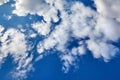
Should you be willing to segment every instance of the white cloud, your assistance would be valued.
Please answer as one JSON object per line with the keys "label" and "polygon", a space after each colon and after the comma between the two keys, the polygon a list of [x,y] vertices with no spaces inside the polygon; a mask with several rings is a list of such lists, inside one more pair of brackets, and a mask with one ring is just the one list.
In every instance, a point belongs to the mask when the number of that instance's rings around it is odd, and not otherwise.
{"label": "white cloud", "polygon": [[77,38],[78,37],[79,38],[83,38],[89,35],[92,30],[93,26],[94,28],[95,22],[94,18],[96,17],[97,13],[94,12],[96,11],[94,11],[88,7],[86,7],[81,3],[75,3],[71,8],[71,10],[72,14],[70,16],[72,32],[73,32],[73,36]]}
{"label": "white cloud", "polygon": [[19,16],[26,16],[28,14],[34,14],[32,15],[36,14],[40,16],[43,16],[45,21],[50,22],[52,20],[56,22],[58,21],[57,10],[55,7],[53,7],[51,3],[54,1],[44,0],[37,0],[33,1],[29,0],[23,1],[25,0],[16,0],[15,7],[16,9],[12,12],[15,14]]}
{"label": "white cloud", "polygon": [[71,52],[73,56],[74,55],[77,56],[75,55],[80,55],[80,56],[85,54],[86,52],[86,47],[85,49],[84,45],[80,45],[82,46],[72,48]]}
{"label": "white cloud", "polygon": [[12,15],[8,15],[4,14],[3,16],[8,20],[12,19]]}
{"label": "white cloud", "polygon": [[110,18],[105,17],[101,16],[99,16],[97,20],[96,29],[97,31],[103,34],[106,39],[107,37],[107,40],[118,41],[120,38],[120,34],[119,36],[120,32],[120,25],[119,27],[120,23]]}
{"label": "white cloud", "polygon": [[[7,54],[7,53],[18,54],[19,55],[20,53],[20,55],[25,53],[27,51],[26,48],[27,47],[26,44],[25,39],[25,35],[14,29],[11,29],[7,30],[1,38],[2,45],[1,50],[1,52]],[[17,47],[14,47],[15,46]]]}
{"label": "white cloud", "polygon": [[23,80],[27,78],[27,74],[29,71],[33,71],[34,70],[33,65],[31,62],[33,58],[33,56],[29,56],[31,57],[22,58],[22,56],[20,61],[19,59],[19,63],[17,64],[19,64],[15,70],[10,73],[10,74],[14,75],[12,77],[15,79]]}
{"label": "white cloud", "polygon": [[2,4],[9,2],[9,0],[0,0],[0,5],[4,5]]}
{"label": "white cloud", "polygon": [[120,39],[120,34],[119,36],[120,32],[120,25],[119,27],[120,23],[120,10],[119,12],[120,4],[119,6],[120,2],[119,0],[113,0],[115,1],[109,0],[104,0],[106,1],[102,0],[96,0],[94,1],[97,9],[98,14],[99,13],[96,26],[98,27],[96,27],[98,31],[104,34],[106,38],[108,38],[110,40],[116,41]]}
{"label": "white cloud", "polygon": [[63,62],[63,67],[62,68],[66,74],[68,72],[71,65],[74,65],[75,57],[73,57],[73,56],[69,54],[64,54],[66,55],[61,55],[60,57]]}
{"label": "white cloud", "polygon": [[116,47],[114,45],[103,42],[97,42],[89,40],[87,43],[88,43],[88,49],[92,51],[94,57],[97,58],[102,58],[102,56],[104,60],[107,61],[110,59],[112,59],[110,58],[115,56],[118,51],[119,53],[119,49]]}
{"label": "white cloud", "polygon": [[0,43],[1,41],[0,51],[1,55],[0,53],[0,62],[3,63],[4,63],[4,59],[10,54],[13,58],[15,64],[17,64],[16,68],[15,69],[17,70],[17,74],[19,74],[24,71],[24,75],[23,72],[20,76],[21,76],[21,75],[26,76],[26,74],[29,70],[33,69],[28,67],[30,66],[32,67],[32,64],[29,63],[32,61],[32,56],[30,57],[28,57],[28,52],[27,54],[28,48],[27,42],[26,40],[26,36],[18,30],[11,28],[4,32],[2,36],[0,36]]}
{"label": "white cloud", "polygon": [[49,35],[50,29],[50,23],[41,22],[37,22],[32,24],[32,28],[36,30],[38,33],[38,34],[46,36],[48,33]]}
{"label": "white cloud", "polygon": [[113,0],[115,1],[111,0],[94,0],[95,4],[96,4],[97,10],[101,15],[106,16],[112,18],[114,18],[120,22],[120,7],[119,3],[120,5],[120,0]]}

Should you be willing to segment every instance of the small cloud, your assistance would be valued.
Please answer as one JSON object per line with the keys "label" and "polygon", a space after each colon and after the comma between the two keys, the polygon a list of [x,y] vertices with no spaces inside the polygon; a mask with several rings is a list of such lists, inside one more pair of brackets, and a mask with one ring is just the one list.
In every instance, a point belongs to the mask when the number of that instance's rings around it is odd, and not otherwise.
{"label": "small cloud", "polygon": [[8,20],[12,19],[12,15],[8,15],[4,14],[3,16]]}

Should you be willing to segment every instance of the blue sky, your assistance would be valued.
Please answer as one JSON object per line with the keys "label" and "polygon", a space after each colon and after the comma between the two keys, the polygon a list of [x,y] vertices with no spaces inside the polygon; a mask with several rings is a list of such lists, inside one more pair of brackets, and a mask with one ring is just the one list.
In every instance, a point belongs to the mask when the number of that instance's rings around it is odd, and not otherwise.
{"label": "blue sky", "polygon": [[0,3],[0,61],[0,80],[120,80],[120,54],[120,50],[119,52],[120,46],[120,15],[119,7],[120,0],[111,1],[113,0],[105,0],[107,1],[101,0],[67,0],[63,1],[55,0],[36,0],[34,3],[30,0],[23,1],[19,0],[1,0]]}

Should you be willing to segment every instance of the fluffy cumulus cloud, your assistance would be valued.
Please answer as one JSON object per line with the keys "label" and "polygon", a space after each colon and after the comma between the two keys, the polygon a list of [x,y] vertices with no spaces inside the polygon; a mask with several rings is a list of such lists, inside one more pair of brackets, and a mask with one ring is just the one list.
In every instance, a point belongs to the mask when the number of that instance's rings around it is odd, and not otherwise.
{"label": "fluffy cumulus cloud", "polygon": [[[47,55],[51,53],[50,51],[57,51],[61,54],[58,54],[60,58],[63,63],[63,65],[62,69],[66,72],[68,72],[71,65],[76,65],[76,61],[78,56],[80,56],[84,55],[89,51],[90,51],[94,58],[103,58],[104,61],[108,61],[113,57],[119,52],[119,48],[115,45],[112,44],[112,42],[117,43],[120,39],[120,10],[119,12],[120,4],[119,6],[120,2],[119,0],[94,0],[94,4],[96,8],[96,10],[93,9],[88,6],[86,6],[81,2],[80,1],[70,2],[58,0],[33,0],[35,1],[27,0],[15,0],[15,4],[14,5],[15,9],[11,12],[19,17],[23,16],[27,16],[28,14],[41,16],[42,16],[44,20],[31,23],[31,26],[32,30],[36,31],[35,35],[40,35],[36,37],[41,37],[42,35],[42,38],[36,46],[38,54],[41,55],[34,61],[37,61],[45,56],[46,56],[46,52],[47,50]],[[14,72],[17,72],[16,77],[21,77],[25,76],[28,71],[32,70],[32,62],[34,55],[28,56],[28,51],[32,48],[28,49],[29,46],[32,46],[27,43],[28,42],[26,38],[29,38],[28,34],[25,34],[17,29],[11,28],[13,29],[4,30],[4,27],[0,26],[0,62],[3,62],[4,58],[5,58],[10,54],[14,57],[14,61],[19,63]]]}
{"label": "fluffy cumulus cloud", "polygon": [[19,16],[26,16],[28,14],[36,14],[40,16],[44,16],[45,21],[51,21],[51,19],[55,21],[55,22],[58,21],[57,11],[55,7],[51,6],[54,4],[52,4],[53,0],[49,1],[50,0],[37,0],[33,1],[29,0],[23,1],[25,0],[16,0],[15,8],[17,8],[12,12],[18,15]]}
{"label": "fluffy cumulus cloud", "polygon": [[42,22],[37,22],[32,24],[32,28],[38,32],[38,34],[46,36],[48,33],[49,35],[50,29],[50,23],[46,24],[48,23]]}
{"label": "fluffy cumulus cloud", "polygon": [[116,20],[120,21],[120,10],[119,12],[120,4],[119,6],[120,2],[119,0],[111,1],[113,0],[104,0],[106,1],[102,0],[94,0],[95,4],[96,4],[97,10],[101,15],[105,16],[116,19]]}

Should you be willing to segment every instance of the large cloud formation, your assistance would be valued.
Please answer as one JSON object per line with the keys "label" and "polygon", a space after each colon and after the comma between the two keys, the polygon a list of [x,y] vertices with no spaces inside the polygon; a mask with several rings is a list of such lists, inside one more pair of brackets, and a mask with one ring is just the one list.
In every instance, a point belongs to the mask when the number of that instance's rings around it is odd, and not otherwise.
{"label": "large cloud formation", "polygon": [[[63,62],[63,66],[62,69],[66,72],[68,72],[71,65],[74,65],[77,58],[77,56],[81,56],[87,53],[88,49],[92,54],[94,58],[103,58],[104,61],[108,61],[113,57],[119,52],[119,48],[111,43],[113,42],[117,43],[119,41],[120,37],[120,12],[118,8],[120,7],[120,1],[118,0],[113,0],[115,1],[109,0],[94,0],[94,4],[97,10],[92,9],[88,6],[86,6],[81,2],[80,1],[70,2],[58,0],[33,0],[35,1],[27,0],[15,0],[15,4],[14,5],[15,8],[12,13],[20,17],[23,16],[27,16],[28,14],[42,16],[44,20],[32,23],[30,27],[38,33],[34,33],[43,37],[39,42],[37,45],[37,50],[39,55],[37,59],[34,61],[36,61],[42,58],[41,56],[47,55],[43,53],[46,51],[56,50],[62,53],[58,55]],[[31,70],[33,68],[31,62],[33,59],[34,53],[30,56],[28,56],[28,51],[32,48],[28,49],[29,45],[30,46],[27,42],[28,35],[18,30],[13,28],[6,31],[4,31],[4,27],[0,26],[0,62],[2,63],[4,58],[8,56],[8,54],[11,54],[16,62],[16,61],[19,63],[17,69],[16,67],[17,75],[18,77],[25,76],[27,72]],[[49,52],[46,54],[48,55],[51,53]],[[75,43],[77,45],[72,45]],[[52,25],[55,24],[57,25]],[[32,36],[35,37],[37,36]]]}

